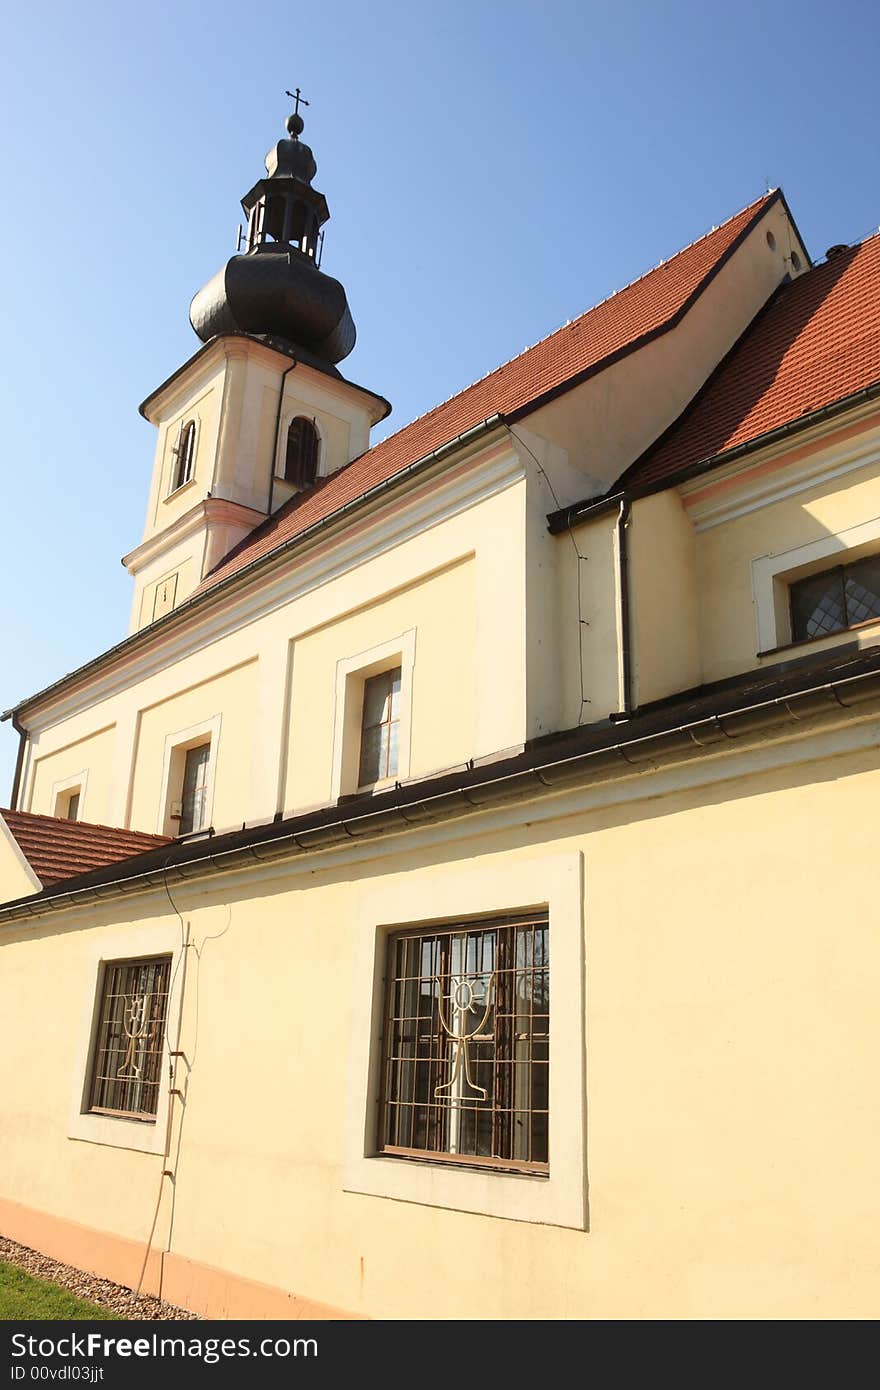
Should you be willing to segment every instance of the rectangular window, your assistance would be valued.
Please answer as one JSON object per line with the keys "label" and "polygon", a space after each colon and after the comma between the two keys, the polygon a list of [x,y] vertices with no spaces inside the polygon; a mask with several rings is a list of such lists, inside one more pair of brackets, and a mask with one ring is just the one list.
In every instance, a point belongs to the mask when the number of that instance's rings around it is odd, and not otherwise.
{"label": "rectangular window", "polygon": [[152,1121],[157,1113],[170,972],[170,956],[105,963],[100,990],[100,1008],[92,1069],[89,1106],[90,1111]]}
{"label": "rectangular window", "polygon": [[547,1170],[549,1102],[549,969],[547,913],[405,932],[390,937],[388,951],[379,1146],[382,1152],[512,1169]]}
{"label": "rectangular window", "polygon": [[76,821],[78,816],[80,797],[80,793],[77,788],[70,795],[67,802],[65,814],[65,818],[71,821]]}
{"label": "rectangular window", "polygon": [[186,752],[183,777],[179,834],[186,834],[202,830],[205,826],[207,807],[208,770],[210,758],[210,742],[190,748]]}
{"label": "rectangular window", "polygon": [[870,556],[865,559],[813,575],[790,584],[790,593],[792,641],[800,641],[827,636],[872,619],[880,618],[880,556]]}
{"label": "rectangular window", "polygon": [[172,454],[176,461],[173,475],[172,494],[192,479],[193,471],[196,431],[195,421],[191,420],[186,423],[181,422],[177,443],[172,450]]}
{"label": "rectangular window", "polygon": [[365,680],[364,684],[359,775],[359,786],[366,786],[394,775],[398,772],[399,752],[401,668],[397,667]]}
{"label": "rectangular window", "polygon": [[178,576],[176,573],[156,583],[154,592],[153,611],[153,622],[172,610],[175,604]]}

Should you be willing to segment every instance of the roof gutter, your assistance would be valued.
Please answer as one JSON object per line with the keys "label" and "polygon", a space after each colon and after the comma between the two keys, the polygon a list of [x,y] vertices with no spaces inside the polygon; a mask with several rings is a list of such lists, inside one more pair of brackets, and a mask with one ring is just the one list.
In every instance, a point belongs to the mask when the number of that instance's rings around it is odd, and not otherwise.
{"label": "roof gutter", "polygon": [[36,703],[110,664],[118,657],[182,622],[195,609],[249,579],[261,569],[268,567],[288,552],[314,538],[328,528],[381,497],[406,479],[419,475],[451,453],[488,435],[503,425],[503,417],[496,413],[383,480],[307,528],[200,593],[196,593],[175,609],[149,626],[129,636],[92,660],[0,714],[0,722],[12,718]]}
{"label": "roof gutter", "polygon": [[741,444],[688,465],[665,477],[640,484],[625,486],[598,498],[585,500],[549,514],[548,529],[553,535],[565,532],[572,526],[589,520],[619,505],[621,498],[626,496],[632,501],[687,482],[706,473],[800,433],[812,427],[880,397],[880,379],[858,390],[763,433]]}
{"label": "roof gutter", "polygon": [[[271,825],[252,832],[231,832],[235,842],[224,850],[216,841],[201,841],[202,852],[173,862],[170,853],[164,864],[97,884],[19,900],[0,907],[0,923],[42,916],[46,913],[195,878],[246,864],[319,850],[431,824],[596,779],[601,779],[634,769],[650,769],[717,745],[728,748],[734,740],[803,722],[807,718],[880,700],[880,670],[871,670],[795,692],[589,750],[474,779],[472,773],[462,774],[452,786],[432,795],[415,795],[411,800],[398,803],[374,808],[369,799],[336,820],[309,826],[307,816],[285,829]],[[241,839],[243,834],[262,838]]]}

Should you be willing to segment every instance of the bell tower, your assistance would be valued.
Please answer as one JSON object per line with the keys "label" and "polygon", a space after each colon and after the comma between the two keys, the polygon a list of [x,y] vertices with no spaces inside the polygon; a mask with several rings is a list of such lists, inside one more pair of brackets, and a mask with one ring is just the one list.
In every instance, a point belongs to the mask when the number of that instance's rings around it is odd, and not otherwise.
{"label": "bell tower", "polygon": [[318,168],[311,148],[300,139],[305,124],[298,108],[301,98],[297,89],[296,110],[286,121],[288,138],[277,141],[265,158],[267,177],[259,179],[240,202],[247,219],[247,252],[233,257],[193,299],[190,316],[195,331],[204,343],[219,333],[235,330],[275,335],[329,364],[336,364],[351,353],[357,334],[342,284],[319,270],[322,228],[331,215],[324,195],[311,186]]}
{"label": "bell tower", "polygon": [[266,172],[240,201],[247,218],[246,250],[237,252],[193,297],[189,321],[202,344],[193,356],[146,399],[140,411],[159,431],[143,541],[122,560],[136,581],[130,630],[147,627],[184,601],[235,545],[282,506],[295,506],[301,494],[369,448],[371,427],[391,411],[386,399],[345,379],[336,365],[354,349],[356,333],[343,285],[320,268],[323,227],[330,217],[326,199],[312,184],[317,167],[311,148],[300,139],[304,128],[298,91],[295,110],[286,121],[287,134],[266,155]]}

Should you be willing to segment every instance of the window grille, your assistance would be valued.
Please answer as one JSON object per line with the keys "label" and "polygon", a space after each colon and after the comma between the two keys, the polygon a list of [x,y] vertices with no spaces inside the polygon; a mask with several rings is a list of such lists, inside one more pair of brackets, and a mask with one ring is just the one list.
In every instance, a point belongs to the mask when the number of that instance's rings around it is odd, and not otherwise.
{"label": "window grille", "polygon": [[153,1120],[157,1114],[170,970],[170,956],[107,963],[104,967],[100,997],[100,1010],[92,1068],[89,1110],[145,1120]]}
{"label": "window grille", "polygon": [[182,427],[175,451],[177,461],[174,477],[174,485],[172,491],[176,491],[192,478],[193,470],[196,426],[194,421],[190,421]]}
{"label": "window grille", "polygon": [[359,779],[359,786],[366,786],[396,774],[398,770],[399,754],[401,667],[397,668],[365,680],[364,688]]}
{"label": "window grille", "polygon": [[865,559],[813,575],[791,584],[790,591],[792,641],[800,641],[827,636],[880,616],[880,556],[871,556]]}
{"label": "window grille", "polygon": [[208,770],[210,759],[210,743],[191,748],[186,751],[181,801],[181,811],[178,834],[186,834],[202,830],[205,826],[207,815]]}
{"label": "window grille", "polygon": [[387,1153],[506,1168],[546,1171],[548,1164],[549,1076],[549,944],[546,912],[437,929],[400,932],[389,939],[388,948],[379,1148]]}
{"label": "window grille", "polygon": [[314,422],[304,417],[295,417],[288,428],[284,472],[284,481],[300,488],[306,488],[315,482],[317,475],[319,444],[318,434]]}

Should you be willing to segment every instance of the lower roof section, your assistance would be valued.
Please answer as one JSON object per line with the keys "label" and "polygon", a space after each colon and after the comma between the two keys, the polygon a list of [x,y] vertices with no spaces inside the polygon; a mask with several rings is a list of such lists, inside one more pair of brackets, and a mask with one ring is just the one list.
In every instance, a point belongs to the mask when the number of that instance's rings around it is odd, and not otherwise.
{"label": "lower roof section", "polygon": [[0,809],[0,814],[26,860],[41,883],[47,888],[148,852],[171,842],[166,837],[26,812]]}
{"label": "lower roof section", "polygon": [[163,842],[133,856],[53,883],[41,892],[0,906],[0,923],[130,891],[163,885],[260,860],[269,860],[423,826],[553,791],[604,780],[621,771],[680,759],[685,754],[728,747],[738,739],[776,729],[804,728],[803,719],[880,701],[880,645],[860,649],[852,644],[828,653],[787,662],[691,690],[644,708],[626,720],[579,727],[538,740],[518,753],[481,766],[419,780],[376,795],[354,796],[308,813],[185,841]]}
{"label": "lower roof section", "polygon": [[731,350],[681,417],[625,473],[618,484],[635,488],[664,481],[763,437],[880,381],[880,237],[879,233],[860,244],[838,250],[832,257],[782,287]]}

